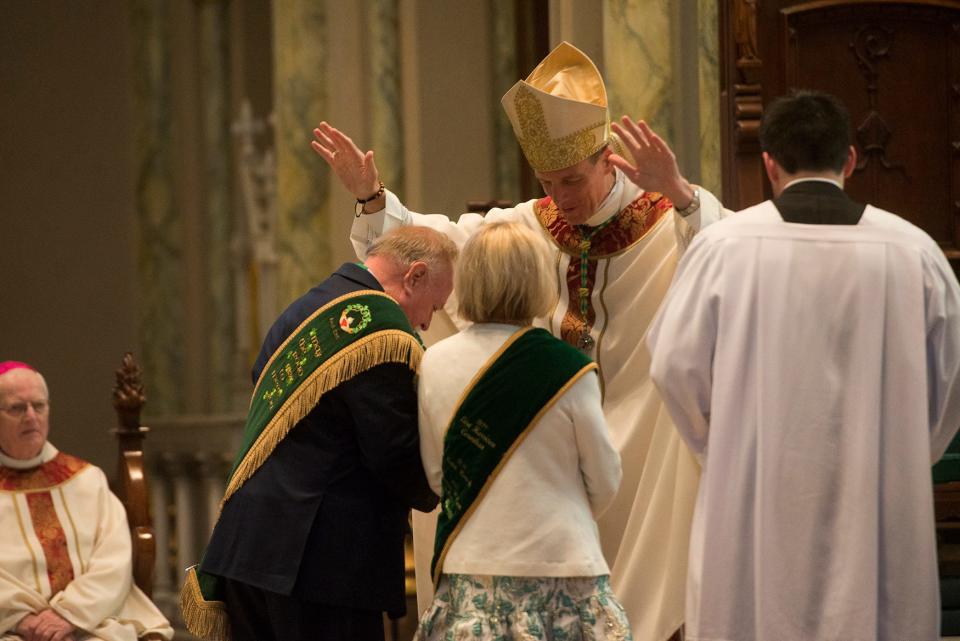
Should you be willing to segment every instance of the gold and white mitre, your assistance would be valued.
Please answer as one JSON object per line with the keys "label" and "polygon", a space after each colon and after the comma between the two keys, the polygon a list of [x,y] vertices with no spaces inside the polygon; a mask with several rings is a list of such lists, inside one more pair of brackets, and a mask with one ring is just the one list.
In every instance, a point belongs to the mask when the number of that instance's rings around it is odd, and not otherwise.
{"label": "gold and white mitre", "polygon": [[534,171],[552,171],[569,167],[589,157],[609,143],[613,145],[614,151],[623,155],[623,150],[618,139],[611,138],[607,96],[603,80],[597,68],[589,57],[570,43],[564,41],[546,56],[525,80],[518,81],[503,97],[501,101],[525,156]]}

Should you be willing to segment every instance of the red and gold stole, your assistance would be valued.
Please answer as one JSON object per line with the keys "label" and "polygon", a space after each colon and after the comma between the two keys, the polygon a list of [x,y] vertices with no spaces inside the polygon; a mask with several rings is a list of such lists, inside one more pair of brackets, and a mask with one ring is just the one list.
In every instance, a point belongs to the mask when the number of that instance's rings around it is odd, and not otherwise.
{"label": "red and gold stole", "polygon": [[[568,291],[568,305],[561,323],[561,339],[576,347],[581,336],[592,328],[596,318],[592,295],[596,280],[598,263],[602,259],[610,258],[624,252],[644,238],[673,207],[669,199],[656,192],[645,192],[619,212],[609,223],[592,233],[584,226],[571,226],[562,215],[550,196],[535,202],[534,210],[536,217],[557,246],[571,257],[565,278]],[[581,299],[586,301],[586,314],[581,309]]]}
{"label": "red and gold stole", "polygon": [[51,460],[35,468],[24,470],[0,467],[0,491],[24,493],[29,510],[32,527],[43,551],[52,595],[62,591],[74,578],[73,568],[68,551],[66,533],[57,515],[52,496],[52,490],[70,479],[86,467],[89,463],[61,452]]}

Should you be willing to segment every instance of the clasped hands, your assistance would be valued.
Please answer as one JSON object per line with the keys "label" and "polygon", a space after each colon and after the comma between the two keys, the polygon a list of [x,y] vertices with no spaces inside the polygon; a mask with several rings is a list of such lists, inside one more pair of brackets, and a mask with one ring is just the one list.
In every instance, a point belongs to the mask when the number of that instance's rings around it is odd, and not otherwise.
{"label": "clasped hands", "polygon": [[24,641],[75,641],[75,626],[50,609],[46,609],[34,614],[29,614],[22,618],[15,629],[16,634],[22,637]]}

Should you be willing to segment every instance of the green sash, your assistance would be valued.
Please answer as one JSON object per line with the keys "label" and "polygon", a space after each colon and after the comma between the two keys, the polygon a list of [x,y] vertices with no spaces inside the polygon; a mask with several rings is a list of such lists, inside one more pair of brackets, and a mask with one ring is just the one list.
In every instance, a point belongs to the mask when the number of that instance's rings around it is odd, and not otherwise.
{"label": "green sash", "polygon": [[444,439],[442,470],[442,496],[431,569],[435,587],[439,581],[444,559],[451,544],[503,466],[540,418],[582,375],[598,367],[580,351],[554,337],[544,329],[524,328],[515,333],[485,364],[468,387],[451,420]]}
{"label": "green sash", "polygon": [[[359,374],[383,363],[405,363],[414,371],[418,370],[423,348],[403,311],[391,297],[380,291],[362,290],[339,297],[315,311],[278,347],[265,366],[252,394],[240,449],[236,457],[220,507],[254,474],[293,427],[311,411],[324,394]],[[228,641],[230,637],[229,624],[222,600],[218,577],[200,572],[195,565],[188,570],[180,596],[180,607],[188,630],[196,636],[213,641]]]}

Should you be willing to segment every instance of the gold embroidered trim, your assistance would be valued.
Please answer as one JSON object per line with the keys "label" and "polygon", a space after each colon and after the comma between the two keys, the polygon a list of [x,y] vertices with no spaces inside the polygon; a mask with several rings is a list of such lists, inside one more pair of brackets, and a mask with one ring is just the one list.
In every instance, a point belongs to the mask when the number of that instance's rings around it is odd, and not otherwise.
{"label": "gold embroidered trim", "polygon": [[[322,306],[301,322],[275,350],[273,354],[264,366],[253,389],[256,389],[259,385],[276,358],[280,356],[295,336],[316,317],[345,300],[359,296],[382,296],[392,301],[396,302],[393,298],[381,291],[373,290],[358,290],[340,296]],[[249,405],[252,405],[253,399],[252,397]]]}
{"label": "gold embroidered trim", "polygon": [[54,458],[39,466],[28,470],[19,470],[0,466],[0,492],[24,493],[37,492],[47,492],[68,482],[75,476],[89,466],[88,462],[60,451]]}
{"label": "gold embroidered trim", "polygon": [[50,492],[34,492],[26,495],[33,532],[39,542],[45,560],[46,572],[50,588],[50,594],[55,595],[64,590],[74,579],[75,575],[68,548],[67,535],[58,515]]}
{"label": "gold embroidered trim", "polygon": [[57,488],[61,503],[65,512],[69,523],[73,532],[73,536],[75,544],[76,555],[80,566],[81,573],[86,573],[87,569],[87,566],[82,557],[78,531],[71,513],[67,502],[63,493],[62,486],[58,486]]}
{"label": "gold embroidered trim", "polygon": [[39,577],[38,563],[36,555],[30,543],[24,524],[22,515],[16,494],[12,494],[10,498],[13,502],[18,523],[24,543],[30,553],[36,588],[38,593],[42,593],[42,588],[40,584]]}
{"label": "gold embroidered trim", "polygon": [[445,436],[447,430],[452,423],[459,410],[469,393],[480,379],[489,369],[492,365],[512,344],[526,333],[534,329],[531,325],[527,327],[523,327],[514,332],[500,347],[494,354],[490,356],[481,368],[475,374],[464,389],[454,408],[450,417],[446,422],[443,434]]}
{"label": "gold embroidered trim", "polygon": [[[596,363],[592,362],[584,366],[568,380],[540,410],[511,445],[501,458],[497,465],[485,481],[477,496],[463,515],[447,539],[443,548],[438,558],[433,579],[435,591],[438,586],[445,557],[454,541],[475,510],[482,502],[486,494],[503,467],[522,443],[543,416],[559,399],[564,393],[586,373],[597,369]],[[481,369],[485,370],[493,363],[491,361]]]}
{"label": "gold embroidered trim", "polygon": [[597,340],[595,358],[598,368],[598,375],[601,392],[601,404],[605,397],[605,380],[603,367],[601,361],[601,347],[610,319],[608,310],[605,303],[604,296],[609,280],[609,272],[611,260],[608,257],[604,266],[603,275],[603,282],[599,294],[599,300],[601,308],[603,312],[604,323]]}
{"label": "gold embroidered trim", "polygon": [[521,85],[515,94],[514,101],[520,131],[517,137],[526,158],[535,171],[552,171],[569,167],[587,158],[602,148],[606,143],[605,133],[609,125],[608,119],[594,123],[567,135],[557,138],[550,137],[542,104],[530,90]]}
{"label": "gold embroidered trim", "polygon": [[[615,220],[593,236],[589,256],[591,260],[614,257],[625,252],[646,238],[666,217],[668,212],[673,210],[672,204],[667,198],[656,192],[646,192],[623,208],[616,216]],[[563,217],[555,203],[548,196],[534,203],[534,214],[541,226],[556,246],[562,251],[572,256],[579,257],[582,234],[579,228],[571,227]]]}
{"label": "gold embroidered trim", "polygon": [[549,322],[549,332],[555,336],[557,335],[554,329],[554,318],[561,301],[563,288],[562,285],[560,266],[561,258],[564,253],[558,250],[555,265],[555,273],[557,277],[557,298],[548,318]]}
{"label": "gold embroidered trim", "polygon": [[[413,336],[401,330],[388,329],[377,332],[356,341],[333,355],[305,380],[295,394],[288,398],[261,433],[231,477],[220,506],[221,510],[228,499],[254,474],[293,427],[311,411],[322,395],[355,376],[378,365],[386,363],[405,363],[414,372],[418,371],[423,352],[422,348]],[[276,353],[283,351],[281,346]]]}

